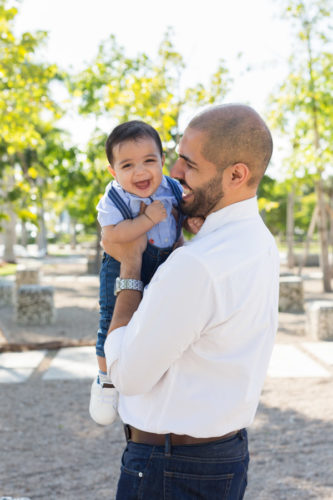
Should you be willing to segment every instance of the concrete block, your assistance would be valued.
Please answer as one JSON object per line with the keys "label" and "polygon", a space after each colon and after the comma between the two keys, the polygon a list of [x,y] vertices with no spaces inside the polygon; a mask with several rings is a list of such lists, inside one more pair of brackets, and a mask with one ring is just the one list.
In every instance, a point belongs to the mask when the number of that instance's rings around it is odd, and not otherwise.
{"label": "concrete block", "polygon": [[17,290],[15,314],[16,314],[16,321],[21,324],[45,325],[53,323],[55,320],[54,295],[54,288],[50,286],[32,285],[23,285]]}
{"label": "concrete block", "polygon": [[295,276],[280,276],[279,308],[280,312],[304,312],[304,295],[303,282],[301,277]]}
{"label": "concrete block", "polygon": [[40,267],[34,267],[18,266],[16,270],[16,287],[18,288],[23,285],[36,285],[40,284],[41,276],[41,271]]}
{"label": "concrete block", "polygon": [[317,300],[319,301],[314,301],[308,304],[306,311],[306,332],[308,337],[312,339],[319,340],[333,340],[333,301],[321,300]]}
{"label": "concrete block", "polygon": [[14,283],[9,281],[4,280],[0,280],[0,306],[14,305],[14,292],[15,290]]}

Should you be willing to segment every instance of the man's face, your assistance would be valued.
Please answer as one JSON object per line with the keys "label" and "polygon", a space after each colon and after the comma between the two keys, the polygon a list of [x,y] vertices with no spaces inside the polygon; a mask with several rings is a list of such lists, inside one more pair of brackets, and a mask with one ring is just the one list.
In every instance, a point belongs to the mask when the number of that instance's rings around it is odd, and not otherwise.
{"label": "man's face", "polygon": [[183,196],[181,204],[182,211],[189,216],[200,216],[205,218],[211,213],[221,208],[223,194],[222,185],[223,171],[217,170],[216,166],[204,158],[201,152],[205,139],[204,133],[195,129],[187,128],[179,144],[179,157],[175,164],[171,170],[171,176],[178,179],[182,185],[183,189]]}

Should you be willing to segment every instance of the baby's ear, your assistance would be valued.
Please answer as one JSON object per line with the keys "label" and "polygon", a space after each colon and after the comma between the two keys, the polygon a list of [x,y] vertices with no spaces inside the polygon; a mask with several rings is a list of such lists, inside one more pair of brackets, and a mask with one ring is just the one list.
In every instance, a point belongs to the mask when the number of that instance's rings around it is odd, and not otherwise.
{"label": "baby's ear", "polygon": [[110,166],[112,165],[108,165],[107,168],[111,175],[115,178],[116,178],[115,170]]}

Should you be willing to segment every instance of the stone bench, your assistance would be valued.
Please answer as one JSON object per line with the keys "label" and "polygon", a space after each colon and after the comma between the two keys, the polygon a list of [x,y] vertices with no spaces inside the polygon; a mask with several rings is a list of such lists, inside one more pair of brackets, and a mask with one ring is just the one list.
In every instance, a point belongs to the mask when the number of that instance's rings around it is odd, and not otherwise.
{"label": "stone bench", "polygon": [[301,277],[287,275],[289,276],[280,276],[279,306],[280,312],[304,312],[304,297],[303,282]]}
{"label": "stone bench", "polygon": [[23,285],[17,290],[16,301],[16,306],[15,310],[16,316],[16,321],[21,324],[40,325],[45,325],[53,323],[55,319],[54,296],[54,289],[52,286],[30,285]]}
{"label": "stone bench", "polygon": [[307,336],[312,339],[319,340],[333,340],[333,301],[321,300],[311,302],[307,305],[306,312],[306,330]]}
{"label": "stone bench", "polygon": [[18,266],[16,270],[16,287],[18,288],[23,285],[36,285],[40,284],[41,274],[41,272],[40,267],[30,267]]}
{"label": "stone bench", "polygon": [[15,291],[14,283],[10,281],[2,280],[0,282],[0,306],[4,306],[11,305],[14,303],[14,289]]}
{"label": "stone bench", "polygon": [[[320,265],[320,261],[319,256],[318,254],[308,254],[305,261],[304,266],[309,267],[317,267]],[[301,262],[303,265],[303,255],[301,254],[294,254],[294,262],[296,266],[299,266]]]}

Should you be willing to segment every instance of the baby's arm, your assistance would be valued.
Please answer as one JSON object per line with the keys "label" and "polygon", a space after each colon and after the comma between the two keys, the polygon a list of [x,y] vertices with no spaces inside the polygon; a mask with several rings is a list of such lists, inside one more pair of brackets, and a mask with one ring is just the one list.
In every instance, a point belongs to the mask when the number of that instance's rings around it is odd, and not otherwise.
{"label": "baby's arm", "polygon": [[150,230],[155,225],[164,220],[167,216],[166,209],[161,201],[156,200],[145,208],[143,212],[133,219],[127,219],[122,221],[115,225],[104,226],[102,229],[102,246],[107,253],[112,253],[112,244],[117,243],[124,243],[132,241]]}

